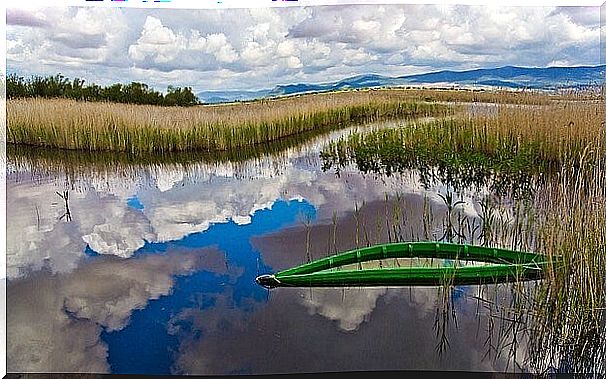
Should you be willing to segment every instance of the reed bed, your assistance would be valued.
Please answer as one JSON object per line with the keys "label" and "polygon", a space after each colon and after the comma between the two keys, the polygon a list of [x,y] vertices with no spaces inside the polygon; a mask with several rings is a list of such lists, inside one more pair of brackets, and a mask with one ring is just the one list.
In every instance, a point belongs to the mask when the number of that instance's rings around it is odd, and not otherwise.
{"label": "reed bed", "polygon": [[[489,194],[480,201],[481,209],[477,219],[464,213],[458,193],[448,193],[442,197],[443,204],[431,205],[426,201],[421,219],[399,193],[391,198],[385,197],[385,209],[379,207],[376,217],[377,225],[373,226],[372,218],[366,220],[357,204],[354,211],[356,247],[379,243],[418,240],[427,240],[477,244],[535,252],[549,256],[554,263],[548,270],[544,280],[528,283],[519,281],[503,284],[476,287],[478,294],[472,296],[487,313],[483,319],[486,335],[485,356],[534,373],[606,373],[606,223],[606,176],[603,171],[606,158],[602,156],[573,165],[565,165],[530,199],[514,201],[510,199],[490,200],[495,195]],[[456,310],[452,298],[457,290],[446,277],[444,283],[437,289],[440,300],[436,305],[436,325],[437,351],[441,353],[447,348],[449,336],[456,332],[449,324],[456,323]],[[384,260],[378,263],[380,267],[407,265],[431,266],[445,262],[414,260],[396,260],[392,263]],[[333,218],[334,234],[325,251],[336,252],[337,214]],[[466,263],[458,260],[449,263],[458,266]]]}
{"label": "reed bed", "polygon": [[356,133],[329,145],[322,153],[326,167],[343,166],[354,160],[362,171],[391,173],[413,168],[426,167],[436,167],[468,169],[473,168],[482,172],[503,172],[512,174],[529,172],[539,173],[558,168],[565,161],[571,164],[578,164],[586,149],[596,149],[593,159],[606,152],[605,145],[596,143],[606,135],[605,125],[601,121],[600,102],[557,102],[544,106],[520,106],[498,105],[495,114],[460,117],[450,117],[426,123],[421,123],[401,128],[381,130],[370,133]]}
{"label": "reed bed", "polygon": [[[401,93],[412,100],[422,100],[434,102],[461,103],[472,103],[476,102],[483,103],[505,104],[528,105],[546,105],[553,102],[564,101],[596,101],[601,99],[600,88],[548,91],[533,89],[514,90],[508,89],[461,88],[452,87],[448,88],[406,87],[384,87],[379,91],[396,91]],[[340,90],[337,92],[351,92],[360,90]],[[300,97],[305,95],[296,94],[289,97]]]}
{"label": "reed bed", "polygon": [[[454,90],[409,88],[397,89],[354,90],[293,96],[222,105],[208,105],[183,108],[79,101],[64,99],[12,99],[7,102],[8,132],[7,141],[11,143],[67,149],[128,152],[132,154],[152,154],[179,151],[210,151],[233,150],[250,147],[313,131],[378,120],[422,116],[442,116],[454,110],[441,103],[455,103],[476,102],[544,105],[558,100],[562,97],[535,91],[493,91],[458,89]],[[576,99],[586,99],[587,94],[572,96]]]}
{"label": "reed bed", "polygon": [[235,150],[203,151],[182,151],[163,154],[159,153],[153,153],[125,154],[120,152],[106,151],[87,151],[71,149],[53,149],[37,146],[32,146],[21,144],[8,144],[6,154],[9,162],[17,165],[37,167],[42,171],[46,170],[57,171],[70,171],[77,168],[84,173],[93,172],[97,169],[106,170],[108,166],[114,168],[122,166],[150,166],[173,165],[186,166],[201,163],[211,164],[224,162],[241,163],[249,160],[280,156],[289,150],[297,148],[310,139],[318,136],[322,133],[313,131],[302,135],[297,135],[281,139],[273,142]]}
{"label": "reed bed", "polygon": [[[548,185],[541,197],[537,199],[537,211],[544,216],[540,223],[537,251],[561,259],[561,264],[553,266],[546,281],[541,283],[533,297],[531,306],[534,327],[530,336],[530,355],[535,358],[531,361],[537,369],[550,366],[560,367],[567,372],[589,372],[606,373],[606,191],[605,156],[597,149],[586,151],[580,166],[564,166],[559,173],[556,180]],[[588,156],[600,153],[594,160]]]}
{"label": "reed bed", "polygon": [[231,150],[263,144],[310,131],[384,119],[448,114],[452,108],[442,104],[410,101],[405,91],[359,91],[319,94],[290,98],[258,101],[247,103],[217,106],[169,107],[74,101],[65,99],[28,99],[10,100],[7,107],[9,143],[94,151],[117,151],[135,154],[146,153],[163,153],[177,151],[206,151]]}

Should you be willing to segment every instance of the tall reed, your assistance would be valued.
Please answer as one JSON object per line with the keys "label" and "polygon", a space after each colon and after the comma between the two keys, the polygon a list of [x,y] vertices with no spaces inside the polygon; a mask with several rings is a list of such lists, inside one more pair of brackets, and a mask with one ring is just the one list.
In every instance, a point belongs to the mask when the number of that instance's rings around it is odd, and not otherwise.
{"label": "tall reed", "polygon": [[10,100],[7,107],[8,125],[7,142],[57,148],[96,151],[120,151],[134,154],[145,153],[161,153],[177,151],[198,151],[231,150],[263,144],[310,131],[347,125],[353,123],[412,116],[444,115],[451,111],[447,105],[412,101],[402,91],[358,91],[343,93],[330,93],[230,105],[215,106],[175,107],[168,108],[154,106],[84,102],[61,99],[28,99]]}
{"label": "tall reed", "polygon": [[[605,142],[603,135],[597,135],[593,150],[587,148],[579,166],[563,167],[554,183],[550,183],[537,201],[539,210],[544,215],[539,232],[537,251],[560,259],[561,263],[553,266],[546,281],[541,283],[533,298],[532,308],[534,319],[530,342],[531,362],[538,368],[552,366],[568,372],[606,372],[606,178],[605,169],[606,159],[597,147]],[[601,154],[592,160],[590,155]]]}
{"label": "tall reed", "polygon": [[[370,133],[357,133],[333,143],[322,152],[327,166],[343,166],[354,160],[362,171],[381,171],[388,174],[406,169],[423,167],[472,168],[483,171],[502,172],[522,175],[526,172],[543,172],[548,169],[559,166],[565,161],[574,164],[579,164],[579,158],[587,146],[595,141],[596,137],[605,128],[600,123],[600,104],[596,102],[563,102],[534,107],[498,105],[495,115],[476,115],[465,117],[446,118],[396,129],[381,130]],[[598,146],[598,153],[606,154],[606,147]]]}
{"label": "tall reed", "polygon": [[[498,348],[511,347],[510,357],[516,359],[521,343],[526,345],[523,364],[535,372],[555,371],[579,373],[606,373],[606,222],[606,130],[602,103],[566,101],[538,107],[513,107],[500,105],[495,115],[448,119],[405,128],[352,135],[333,144],[322,153],[328,165],[344,166],[354,161],[360,169],[390,174],[434,166],[480,168],[490,172],[528,173],[532,176],[543,176],[545,180],[533,183],[535,190],[531,196],[512,202],[510,198],[497,203],[490,199],[496,195],[490,192],[480,203],[479,226],[469,219],[455,217],[448,211],[442,229],[445,235],[452,236],[466,230],[464,240],[475,241],[474,230],[480,233],[478,243],[523,250],[531,250],[551,257],[552,264],[543,280],[532,285],[512,284],[509,291],[510,303],[503,311],[500,299],[482,300],[490,305],[491,317],[501,317],[505,321],[497,332]],[[447,208],[452,201],[444,197]],[[445,176],[443,184],[451,184]],[[461,221],[468,224],[460,228]]]}

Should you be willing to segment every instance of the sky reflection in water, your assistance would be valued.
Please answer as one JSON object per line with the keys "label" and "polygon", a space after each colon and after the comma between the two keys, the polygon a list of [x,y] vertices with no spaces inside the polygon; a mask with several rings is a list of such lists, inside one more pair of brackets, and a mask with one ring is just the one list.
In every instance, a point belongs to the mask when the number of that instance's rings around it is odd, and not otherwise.
{"label": "sky reflection in water", "polygon": [[[145,309],[134,312],[129,325],[119,331],[101,334],[103,339],[109,345],[109,361],[113,372],[122,373],[142,373],[169,374],[178,344],[178,340],[167,328],[170,322],[183,308],[196,306],[202,309],[214,306],[212,301],[197,302],[196,297],[223,292],[226,285],[231,287],[231,306],[251,311],[255,303],[264,301],[267,296],[266,291],[254,282],[257,273],[271,271],[271,267],[266,266],[259,254],[251,245],[250,238],[272,232],[293,224],[301,217],[315,218],[315,209],[306,202],[293,201],[289,202],[279,201],[273,205],[271,210],[260,210],[255,213],[250,224],[238,225],[231,221],[211,226],[207,231],[189,235],[180,240],[166,243],[148,243],[135,254],[149,254],[162,253],[175,248],[199,248],[209,246],[217,246],[226,256],[226,265],[241,273],[233,282],[228,276],[202,272],[177,278],[171,295],[151,302]],[[191,326],[181,320],[177,326],[182,330],[192,331]]]}
{"label": "sky reflection in water", "polygon": [[[338,249],[351,248],[354,241],[352,211],[364,202],[370,226],[384,213],[381,203],[387,194],[401,193],[411,218],[420,222],[424,196],[436,207],[436,217],[444,215],[439,195],[446,187],[423,188],[414,174],[386,178],[360,174],[354,169],[341,171],[340,175],[321,171],[317,143],[287,152],[280,157],[241,163],[202,164],[190,169],[169,166],[136,168],[130,175],[109,172],[85,174],[70,180],[60,171],[41,176],[21,167],[8,175],[8,266],[9,342],[8,361],[9,371],[102,371],[155,374],[175,373],[208,374],[297,372],[378,369],[451,369],[488,370],[504,367],[502,360],[483,360],[483,322],[476,315],[477,303],[457,291],[458,329],[450,335],[451,352],[437,354],[434,328],[438,298],[437,289],[278,289],[269,293],[254,282],[255,276],[305,262],[306,254],[305,218],[313,222],[309,242],[316,257],[327,253],[332,214],[339,216]],[[477,197],[481,193],[465,193],[464,214],[477,217]],[[70,191],[71,222],[61,218],[65,206],[55,192]]]}

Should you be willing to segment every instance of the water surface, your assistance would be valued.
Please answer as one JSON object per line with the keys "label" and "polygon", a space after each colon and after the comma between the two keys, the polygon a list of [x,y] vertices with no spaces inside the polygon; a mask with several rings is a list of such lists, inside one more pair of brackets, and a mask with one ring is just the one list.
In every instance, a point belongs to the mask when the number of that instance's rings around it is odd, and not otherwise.
{"label": "water surface", "polygon": [[159,164],[110,162],[84,158],[80,163],[34,151],[9,156],[7,181],[8,369],[12,372],[95,372],[161,374],[245,374],[359,370],[425,369],[430,370],[523,371],[523,341],[511,346],[498,317],[486,305],[500,290],[494,286],[457,288],[447,292],[439,288],[263,289],[253,279],[260,273],[273,272],[355,246],[394,240],[443,239],[445,219],[451,216],[442,197],[450,193],[463,203],[457,206],[457,217],[478,218],[481,200],[489,194],[485,187],[455,192],[447,182],[423,186],[416,171],[388,176],[361,173],[354,167],[323,171],[319,151],[329,142],[356,130],[397,126],[393,123],[357,127],[330,133],[274,153],[237,161],[228,159]]}

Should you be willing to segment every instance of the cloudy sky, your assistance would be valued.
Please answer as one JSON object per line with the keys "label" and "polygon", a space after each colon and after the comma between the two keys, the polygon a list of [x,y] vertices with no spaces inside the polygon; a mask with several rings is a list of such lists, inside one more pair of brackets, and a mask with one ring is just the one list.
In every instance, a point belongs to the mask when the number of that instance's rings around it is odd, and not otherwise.
{"label": "cloudy sky", "polygon": [[600,11],[598,7],[508,7],[429,5],[339,6],[207,10],[57,7],[38,9],[7,9],[7,71],[24,75],[61,73],[71,78],[78,77],[102,84],[118,82],[142,81],[160,90],[170,84],[191,86],[196,90],[258,89],[296,82],[324,82],[364,73],[375,73],[394,76],[447,69],[457,70],[508,65],[534,66],[599,64]]}

